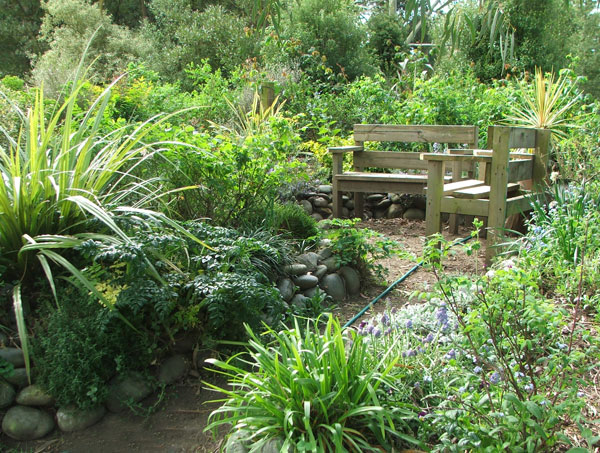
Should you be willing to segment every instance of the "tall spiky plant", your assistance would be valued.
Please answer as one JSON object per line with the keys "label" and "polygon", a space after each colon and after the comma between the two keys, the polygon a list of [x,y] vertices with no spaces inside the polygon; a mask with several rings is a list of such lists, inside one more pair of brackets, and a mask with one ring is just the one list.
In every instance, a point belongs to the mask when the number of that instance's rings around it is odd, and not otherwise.
{"label": "tall spiky plant", "polygon": [[[22,285],[41,268],[45,274],[56,297],[51,262],[66,269],[107,307],[111,306],[82,272],[66,259],[61,251],[75,248],[90,239],[112,243],[117,241],[130,242],[129,236],[116,223],[117,216],[126,214],[165,224],[194,239],[196,239],[164,214],[143,209],[144,203],[160,197],[160,188],[156,179],[140,180],[133,175],[133,170],[166,143],[145,143],[144,139],[154,129],[174,115],[158,115],[141,124],[120,127],[107,133],[102,131],[102,123],[109,101],[113,84],[107,87],[81,116],[76,115],[76,104],[83,85],[77,71],[70,94],[52,113],[46,112],[47,104],[41,87],[37,89],[32,107],[25,113],[13,105],[22,122],[20,131],[16,137],[0,125],[0,132],[5,135],[8,146],[0,149],[0,261],[8,270],[9,277],[19,281],[14,290],[14,307],[21,344],[28,364],[27,334],[24,321],[26,314],[21,293]],[[150,264],[148,270],[159,281],[163,280]]]}
{"label": "tall spiky plant", "polygon": [[579,99],[579,95],[575,90],[574,85],[570,84],[564,72],[559,75],[558,80],[555,80],[555,75],[551,72],[547,77],[540,68],[536,68],[532,91],[524,82],[518,82],[522,100],[520,104],[514,105],[512,114],[506,120],[512,125],[537,128],[550,129],[554,135],[564,136],[564,128],[572,125],[567,123],[566,114]]}

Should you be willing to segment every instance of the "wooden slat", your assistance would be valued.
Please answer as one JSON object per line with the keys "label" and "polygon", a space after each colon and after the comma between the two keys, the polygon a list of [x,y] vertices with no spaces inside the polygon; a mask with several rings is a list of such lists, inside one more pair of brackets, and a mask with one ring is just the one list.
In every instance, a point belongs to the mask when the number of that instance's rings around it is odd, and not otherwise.
{"label": "wooden slat", "polygon": [[469,180],[464,180],[445,184],[443,188],[443,196],[449,195],[453,192],[459,190],[476,187],[484,184],[484,182],[480,180],[468,179]]}
{"label": "wooden slat", "polygon": [[342,146],[340,147],[330,147],[329,146],[328,151],[334,154],[339,153],[343,153],[361,151],[364,149],[362,146]]}
{"label": "wooden slat", "polygon": [[460,155],[455,155],[436,153],[421,153],[419,157],[423,160],[432,161],[446,161],[444,162],[453,161],[478,162],[491,162],[492,158],[491,156],[482,156]]}
{"label": "wooden slat", "polygon": [[420,153],[412,152],[375,151],[365,151],[363,152],[357,152],[353,154],[354,164],[363,167],[391,168],[400,169],[418,169],[423,170],[427,169],[427,163],[420,160]]}
{"label": "wooden slat", "polygon": [[[526,152],[510,152],[509,155],[510,159],[515,159],[519,160],[526,159],[531,159],[531,161],[534,157],[534,154]],[[479,150],[473,150],[473,154],[479,156],[492,156],[493,154],[493,150],[483,149]]]}
{"label": "wooden slat", "polygon": [[509,183],[522,181],[532,179],[533,173],[533,168],[534,162],[530,159],[526,160],[513,160],[508,162],[508,179]]}
{"label": "wooden slat", "polygon": [[507,217],[511,215],[531,210],[531,201],[530,203],[531,196],[527,195],[520,195],[520,196],[509,198],[507,200],[507,204],[506,213]]}
{"label": "wooden slat", "polygon": [[[490,194],[490,185],[480,185],[480,186],[463,189],[455,190],[451,195],[456,198],[466,199],[487,198]],[[516,183],[509,183],[507,187],[507,194],[513,194],[520,189],[520,184]]]}
{"label": "wooden slat", "polygon": [[433,143],[457,143],[474,144],[477,142],[478,128],[474,126],[450,126],[428,125],[400,125],[378,124],[354,124],[354,137],[356,141],[377,141]]}
{"label": "wooden slat", "polygon": [[[424,194],[425,184],[418,182],[404,182],[388,181],[366,180],[347,180],[345,181],[337,181],[338,185],[338,190],[359,193],[396,193],[419,194]],[[356,206],[356,195],[355,197],[355,208]]]}
{"label": "wooden slat", "polygon": [[483,217],[487,217],[488,214],[489,200],[485,199],[458,199],[451,197],[443,197],[441,201],[441,212],[444,212],[452,214],[456,214],[469,215]]}
{"label": "wooden slat", "polygon": [[427,190],[426,213],[426,236],[429,236],[438,232],[441,231],[441,207],[443,188],[443,179],[445,172],[445,163],[442,161],[428,161],[428,179]]}
{"label": "wooden slat", "polygon": [[[366,182],[374,181],[396,183],[417,183],[426,184],[427,182],[428,176],[424,174],[419,175],[399,173],[380,173],[358,172],[346,172],[333,176],[336,180],[341,182],[346,181],[368,181]],[[451,176],[445,176],[443,181],[451,182]]]}

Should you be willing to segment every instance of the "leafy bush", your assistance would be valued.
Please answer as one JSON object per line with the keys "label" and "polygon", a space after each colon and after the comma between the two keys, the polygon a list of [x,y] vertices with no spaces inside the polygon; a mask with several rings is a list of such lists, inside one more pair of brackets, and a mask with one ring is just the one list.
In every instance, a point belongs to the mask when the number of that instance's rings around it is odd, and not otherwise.
{"label": "leafy bush", "polygon": [[274,204],[273,221],[275,231],[280,231],[289,232],[292,238],[299,239],[307,239],[318,234],[317,223],[315,219],[307,214],[302,207],[294,203],[289,203],[285,204]]}
{"label": "leafy bush", "polygon": [[248,355],[240,354],[225,362],[211,359],[207,361],[217,368],[217,372],[226,376],[232,388],[220,388],[212,384],[208,386],[226,395],[222,406],[211,414],[206,430],[231,424],[238,440],[256,451],[269,442],[279,442],[279,451],[379,451],[380,445],[389,450],[391,439],[397,439],[405,445],[417,444],[405,420],[414,417],[410,405],[399,406],[386,403],[385,392],[397,388],[390,376],[395,361],[388,366],[365,364],[366,346],[361,336],[351,336],[350,340],[346,339],[338,321],[330,317],[322,335],[314,322],[308,321],[306,329],[301,329],[296,320],[294,330],[268,331],[274,339],[273,344],[265,344],[248,328],[250,339]]}
{"label": "leafy bush", "polygon": [[331,248],[339,265],[349,265],[359,270],[365,276],[372,272],[378,280],[384,280],[386,269],[380,264],[376,262],[380,259],[387,258],[395,253],[399,253],[399,244],[394,241],[387,239],[382,235],[366,228],[359,229],[354,227],[360,219],[333,219],[322,222],[323,226],[330,227],[321,234],[330,241]]}
{"label": "leafy bush", "polygon": [[95,301],[73,287],[69,287],[61,295],[63,310],[53,310],[36,325],[33,346],[36,366],[35,370],[40,383],[56,400],[60,406],[73,404],[83,409],[101,405],[106,399],[108,392],[108,382],[117,371],[123,372],[147,365],[150,361],[154,347],[150,338],[139,335],[119,320],[108,321],[103,315],[103,310]]}

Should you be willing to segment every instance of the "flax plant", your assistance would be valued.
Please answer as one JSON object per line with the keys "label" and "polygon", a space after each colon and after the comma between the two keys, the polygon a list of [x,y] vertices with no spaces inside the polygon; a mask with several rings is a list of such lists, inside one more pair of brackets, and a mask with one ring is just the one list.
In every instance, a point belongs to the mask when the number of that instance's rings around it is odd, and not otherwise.
{"label": "flax plant", "polygon": [[563,127],[574,127],[567,123],[566,115],[571,108],[579,99],[573,85],[569,83],[565,73],[561,73],[556,81],[553,72],[547,77],[540,68],[536,67],[533,90],[529,90],[522,82],[518,83],[522,97],[522,103],[513,107],[513,113],[507,119],[507,123],[514,126],[521,126],[535,128],[550,129],[554,135],[561,137],[565,136]]}
{"label": "flax plant", "polygon": [[[80,116],[75,113],[78,97],[84,84],[77,77],[65,101],[49,113],[42,88],[37,89],[32,107],[25,113],[13,104],[13,108],[21,120],[20,132],[15,136],[0,125],[0,131],[6,138],[7,147],[0,147],[0,263],[8,269],[7,277],[18,281],[13,294],[14,308],[22,347],[28,363],[27,333],[24,320],[27,314],[27,299],[21,297],[22,285],[30,281],[39,270],[43,270],[56,297],[52,269],[57,265],[67,270],[108,308],[113,307],[95,288],[92,282],[66,258],[63,251],[77,247],[89,239],[111,243],[131,241],[118,225],[117,218],[124,215],[142,217],[147,221],[164,223],[188,236],[193,236],[163,214],[145,209],[145,205],[160,198],[162,193],[157,179],[139,180],[133,173],[136,167],[168,142],[146,143],[143,138],[173,115],[158,115],[139,125],[125,125],[107,133],[102,130],[102,121],[106,115],[112,87],[116,81],[105,89]],[[158,273],[150,264],[149,271],[158,281],[163,281]]]}

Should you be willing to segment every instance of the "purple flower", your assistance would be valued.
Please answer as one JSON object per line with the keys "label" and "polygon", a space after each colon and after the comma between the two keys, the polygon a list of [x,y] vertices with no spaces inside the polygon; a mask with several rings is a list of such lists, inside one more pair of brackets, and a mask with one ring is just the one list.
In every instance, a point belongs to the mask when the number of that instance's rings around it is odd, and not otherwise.
{"label": "purple flower", "polygon": [[392,331],[391,327],[389,327],[385,330],[384,335],[386,336],[390,335]]}
{"label": "purple flower", "polygon": [[407,320],[406,323],[406,328],[410,329],[411,327],[412,329],[413,324],[412,320]]}
{"label": "purple flower", "polygon": [[480,366],[476,366],[473,370],[474,373],[477,374],[481,373],[482,372],[482,368]]}
{"label": "purple flower", "polygon": [[524,390],[528,392],[532,392],[534,389],[534,388],[533,384],[529,383],[524,386]]}
{"label": "purple flower", "polygon": [[368,334],[372,334],[374,330],[374,326],[373,326],[369,324],[366,329],[366,330]]}
{"label": "purple flower", "polygon": [[373,334],[375,338],[379,338],[380,337],[382,333],[380,329],[378,328],[376,328],[373,330]]}
{"label": "purple flower", "polygon": [[448,360],[453,359],[456,357],[456,353],[454,349],[452,349],[446,353],[444,357]]}
{"label": "purple flower", "polygon": [[433,380],[431,376],[427,375],[426,374],[423,378],[423,381],[426,383],[431,383]]}
{"label": "purple flower", "polygon": [[367,324],[366,321],[362,320],[364,321],[361,321],[359,325],[359,329],[364,329]]}
{"label": "purple flower", "polygon": [[386,312],[384,313],[381,318],[381,321],[384,326],[389,326],[390,323],[390,319]]}
{"label": "purple flower", "polygon": [[497,372],[493,372],[489,379],[492,384],[498,384],[501,380],[501,375]]}
{"label": "purple flower", "polygon": [[394,314],[398,312],[396,311],[398,311],[396,307],[393,307],[391,310],[391,314]]}
{"label": "purple flower", "polygon": [[433,341],[434,337],[434,335],[430,332],[422,341],[425,343],[431,343]]}

